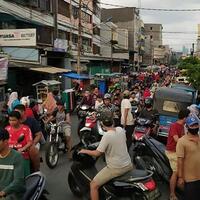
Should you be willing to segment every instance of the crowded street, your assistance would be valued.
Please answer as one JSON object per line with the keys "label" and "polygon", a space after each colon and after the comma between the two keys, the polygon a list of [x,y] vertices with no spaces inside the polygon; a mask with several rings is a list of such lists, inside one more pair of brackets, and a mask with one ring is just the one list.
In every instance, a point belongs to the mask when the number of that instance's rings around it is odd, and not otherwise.
{"label": "crowded street", "polygon": [[171,1],[167,0],[108,0],[0,0],[0,200],[200,200],[200,23],[199,19],[200,7],[199,0],[186,1],[178,0]]}

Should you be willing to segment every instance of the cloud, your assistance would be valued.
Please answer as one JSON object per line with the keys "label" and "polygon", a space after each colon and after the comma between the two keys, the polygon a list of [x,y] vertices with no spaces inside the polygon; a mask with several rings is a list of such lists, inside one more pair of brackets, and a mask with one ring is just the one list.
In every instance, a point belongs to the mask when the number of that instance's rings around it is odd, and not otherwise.
{"label": "cloud", "polygon": [[[141,11],[141,16],[145,24],[146,23],[161,23],[163,26],[163,32],[173,32],[171,31],[179,32],[194,32],[191,34],[176,34],[168,33],[163,34],[163,38],[164,44],[168,44],[176,50],[181,50],[183,45],[189,48],[191,48],[193,42],[196,44],[197,34],[193,34],[197,31],[197,24],[200,23],[200,12],[168,12],[148,11]],[[200,8],[200,0],[141,0],[141,8],[156,8],[179,9],[189,9],[196,8],[194,9]],[[117,4],[119,5],[137,7],[138,5],[138,0],[127,0],[123,2],[120,0],[109,0],[109,3],[113,4]],[[102,0],[103,3],[108,3],[108,0]]]}

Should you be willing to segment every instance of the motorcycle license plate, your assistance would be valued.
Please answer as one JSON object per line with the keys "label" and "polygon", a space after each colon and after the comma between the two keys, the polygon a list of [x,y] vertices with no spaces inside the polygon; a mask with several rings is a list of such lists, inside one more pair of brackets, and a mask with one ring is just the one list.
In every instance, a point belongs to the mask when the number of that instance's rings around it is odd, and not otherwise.
{"label": "motorcycle license plate", "polygon": [[147,200],[156,200],[159,196],[160,198],[160,193],[157,187],[155,190],[148,192],[146,192],[145,196]]}

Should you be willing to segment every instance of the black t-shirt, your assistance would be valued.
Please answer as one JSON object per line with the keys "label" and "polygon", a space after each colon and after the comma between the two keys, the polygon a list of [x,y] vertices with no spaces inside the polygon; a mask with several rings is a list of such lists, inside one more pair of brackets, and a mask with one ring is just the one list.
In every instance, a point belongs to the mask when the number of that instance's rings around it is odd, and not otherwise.
{"label": "black t-shirt", "polygon": [[150,120],[157,121],[158,120],[156,116],[156,114],[157,114],[159,113],[155,110],[152,110],[148,111],[145,107],[141,112],[139,116],[141,118],[149,119]]}
{"label": "black t-shirt", "polygon": [[35,134],[39,132],[41,132],[41,128],[39,123],[36,119],[29,117],[27,117],[26,122],[25,120],[23,124],[27,125],[30,129],[31,130],[33,139],[35,138]]}

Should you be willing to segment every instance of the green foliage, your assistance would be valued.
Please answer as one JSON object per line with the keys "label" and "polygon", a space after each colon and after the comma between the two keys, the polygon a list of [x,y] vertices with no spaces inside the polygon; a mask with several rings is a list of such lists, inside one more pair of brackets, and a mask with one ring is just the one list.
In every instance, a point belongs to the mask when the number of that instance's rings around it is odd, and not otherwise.
{"label": "green foliage", "polygon": [[189,58],[182,59],[180,60],[178,65],[179,69],[185,69],[187,70],[186,75],[187,76],[190,83],[192,83],[192,84],[195,88],[199,90],[200,88],[200,60],[196,57],[187,57]]}

